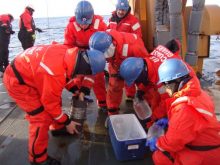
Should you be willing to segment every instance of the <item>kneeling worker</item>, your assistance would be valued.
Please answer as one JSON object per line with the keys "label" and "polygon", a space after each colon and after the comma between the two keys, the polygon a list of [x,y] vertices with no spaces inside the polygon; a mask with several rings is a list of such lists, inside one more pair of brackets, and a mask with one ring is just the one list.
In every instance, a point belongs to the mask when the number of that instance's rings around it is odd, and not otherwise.
{"label": "kneeling worker", "polygon": [[166,99],[166,103],[168,119],[161,119],[156,123],[163,126],[168,124],[168,130],[165,135],[158,138],[154,138],[147,141],[146,145],[149,146],[151,151],[155,151],[153,155],[153,160],[156,165],[171,165],[175,164],[200,165],[206,165],[210,164],[215,165],[220,165],[219,155],[220,157],[220,125],[216,117],[214,104],[210,96],[202,90],[198,78],[190,76],[190,71],[183,61],[176,59],[168,59],[161,64],[158,70],[159,78],[158,84],[162,83],[170,98]]}
{"label": "kneeling worker", "polygon": [[71,80],[76,77],[83,76],[88,78],[83,81],[84,86],[83,90],[79,90],[77,86],[73,84],[72,88],[69,88],[72,93],[79,94],[79,99],[83,101],[84,95],[84,90],[92,88],[92,75],[95,75],[103,71],[105,66],[106,61],[102,52],[95,50],[80,50],[76,47],[71,49],[67,46],[58,44],[52,45],[38,45],[25,50],[16,57],[6,69],[3,80],[8,93],[13,98],[20,108],[26,112],[26,119],[30,121],[29,131],[30,135],[29,140],[29,158],[32,165],[60,165],[59,161],[47,155],[47,149],[49,137],[48,133],[49,127],[54,121],[66,125],[67,131],[71,134],[78,133],[75,126],[81,124],[71,121],[61,108],[62,99],[61,98],[62,92],[66,85],[68,85]]}

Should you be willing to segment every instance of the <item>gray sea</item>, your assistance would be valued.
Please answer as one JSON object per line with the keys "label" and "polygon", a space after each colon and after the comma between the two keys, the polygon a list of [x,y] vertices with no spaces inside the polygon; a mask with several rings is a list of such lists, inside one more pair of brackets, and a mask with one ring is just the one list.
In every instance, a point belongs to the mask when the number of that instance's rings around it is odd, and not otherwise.
{"label": "gray sea", "polygon": [[[36,27],[38,27],[45,31],[44,33],[36,33],[36,40],[35,45],[41,44],[45,44],[47,45],[51,44],[52,41],[56,41],[63,44],[65,28],[67,25],[70,17],[55,17],[53,18],[37,18],[33,19],[35,20]],[[209,58],[204,59],[203,70],[203,75],[202,80],[207,81],[210,87],[214,82],[215,80],[215,71],[219,69],[220,69],[220,41],[218,37],[220,37],[215,35],[216,36],[211,36],[210,43],[210,51]],[[21,44],[17,37],[19,29],[19,19],[14,19],[16,20],[12,23],[13,29],[16,33],[13,35],[11,35],[11,39],[9,47],[9,61],[10,61],[16,57],[23,50],[21,46]],[[103,18],[104,18],[104,22],[107,24],[110,15],[104,15]]]}

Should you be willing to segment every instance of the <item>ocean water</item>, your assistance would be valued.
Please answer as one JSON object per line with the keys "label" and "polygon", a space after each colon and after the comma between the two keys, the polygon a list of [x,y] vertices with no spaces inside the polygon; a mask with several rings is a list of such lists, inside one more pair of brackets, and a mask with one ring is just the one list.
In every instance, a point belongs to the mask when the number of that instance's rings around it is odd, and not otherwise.
{"label": "ocean water", "polygon": [[[36,26],[45,31],[46,32],[40,33],[36,32],[36,36],[35,45],[43,44],[47,45],[51,44],[52,41],[56,41],[63,44],[64,38],[65,27],[67,26],[70,17],[55,17],[53,18],[34,18],[34,19]],[[16,33],[13,35],[11,35],[11,38],[9,48],[9,61],[13,60],[19,53],[23,51],[23,49],[19,40],[18,39],[19,24],[19,20],[17,19],[15,19],[12,23],[13,29]],[[104,22],[107,24],[110,15],[104,15],[103,18],[104,18]]]}
{"label": "ocean water", "polygon": [[[52,41],[56,41],[63,44],[65,28],[67,25],[70,17],[56,17],[54,18],[37,18],[33,19],[35,20],[36,27],[38,27],[45,31],[46,32],[40,33],[36,32],[36,38],[35,45],[42,44],[49,45]],[[203,75],[202,79],[209,82],[209,84],[212,84],[215,80],[215,71],[219,69],[220,69],[220,41],[217,35],[211,36],[210,45],[210,56],[204,60],[203,69]],[[13,35],[11,35],[11,39],[9,47],[9,61],[13,60],[23,49],[22,50],[21,44],[17,37],[19,29],[19,20],[17,19],[12,23],[13,29],[16,33]],[[110,15],[104,15],[103,18],[104,18],[104,22],[107,24]]]}

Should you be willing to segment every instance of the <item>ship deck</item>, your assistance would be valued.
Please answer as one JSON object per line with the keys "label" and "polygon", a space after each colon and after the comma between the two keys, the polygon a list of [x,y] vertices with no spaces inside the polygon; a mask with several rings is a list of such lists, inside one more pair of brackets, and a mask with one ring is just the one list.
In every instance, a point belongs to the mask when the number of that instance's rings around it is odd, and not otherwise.
{"label": "ship deck", "polygon": [[[152,154],[148,147],[146,155],[143,159],[127,161],[117,161],[109,135],[109,130],[104,127],[104,124],[108,114],[98,110],[95,97],[93,91],[90,95],[94,98],[94,102],[90,102],[87,108],[86,119],[83,126],[83,131],[79,134],[64,136],[52,136],[49,130],[50,140],[49,138],[48,154],[53,157],[61,161],[62,165],[71,165],[75,164],[84,165],[130,165],[134,164],[145,165],[153,165]],[[4,165],[29,165],[30,163],[28,157],[28,147],[29,129],[28,131],[29,122],[25,118],[25,112],[16,105],[12,98],[8,95],[2,82],[2,78],[0,78],[0,163]],[[70,101],[72,97],[72,94],[64,89],[62,96],[63,105],[62,108],[67,114],[70,107]],[[133,109],[132,103],[127,103],[124,99],[125,95],[124,94],[120,107],[120,113],[135,113]],[[218,97],[220,92],[219,90],[207,89],[213,99],[215,97],[214,101],[216,106],[216,114],[220,117],[219,101]],[[202,82],[202,87],[204,88],[208,85],[206,82]]]}
{"label": "ship deck", "polygon": [[[87,109],[86,119],[83,126],[83,131],[79,134],[72,135],[66,136],[52,136],[49,130],[50,140],[49,138],[48,154],[53,157],[61,161],[62,165],[71,165],[75,164],[84,165],[122,165],[124,164],[129,165],[133,164],[146,165],[153,165],[152,154],[148,148],[147,153],[143,159],[128,161],[121,162],[117,160],[111,142],[109,134],[109,130],[104,127],[104,123],[107,116],[107,114],[98,110],[95,97],[92,91],[91,95],[94,99],[94,102],[90,102]],[[5,165],[29,165],[28,153],[29,123],[25,118],[25,112],[18,107],[10,97],[7,93],[1,78],[0,81],[0,149],[0,164]],[[64,89],[62,96],[63,104],[62,109],[67,112],[70,108],[70,102],[72,94]],[[126,103],[123,98],[120,108],[121,108],[120,113],[134,113],[132,103]]]}

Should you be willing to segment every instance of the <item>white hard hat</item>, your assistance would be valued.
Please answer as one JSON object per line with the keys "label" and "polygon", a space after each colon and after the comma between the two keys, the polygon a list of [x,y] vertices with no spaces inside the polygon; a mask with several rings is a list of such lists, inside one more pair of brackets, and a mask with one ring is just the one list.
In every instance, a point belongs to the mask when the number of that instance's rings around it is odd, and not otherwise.
{"label": "white hard hat", "polygon": [[31,8],[34,12],[35,10],[35,8],[33,4],[29,4],[28,6],[25,6]]}

